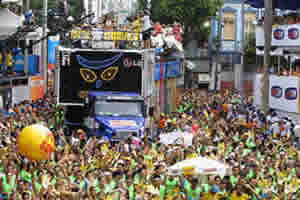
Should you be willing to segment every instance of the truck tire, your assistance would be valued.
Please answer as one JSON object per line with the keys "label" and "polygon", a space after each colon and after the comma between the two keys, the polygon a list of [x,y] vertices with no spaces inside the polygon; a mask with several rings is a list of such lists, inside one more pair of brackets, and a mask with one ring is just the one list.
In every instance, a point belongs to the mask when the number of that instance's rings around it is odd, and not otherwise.
{"label": "truck tire", "polygon": [[69,126],[65,126],[64,128],[64,132],[65,136],[70,137],[72,134],[71,128]]}

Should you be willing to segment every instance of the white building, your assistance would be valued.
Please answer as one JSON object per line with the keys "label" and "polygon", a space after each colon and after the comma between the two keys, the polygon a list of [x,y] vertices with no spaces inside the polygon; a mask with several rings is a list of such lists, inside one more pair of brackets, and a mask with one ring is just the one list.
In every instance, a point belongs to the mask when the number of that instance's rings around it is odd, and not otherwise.
{"label": "white building", "polygon": [[94,13],[95,15],[95,19],[94,17],[93,22],[97,21],[101,16],[111,12],[113,12],[120,17],[121,21],[119,22],[122,23],[122,19],[126,19],[126,17],[131,15],[135,13],[137,10],[137,0],[84,0],[84,5],[86,12],[86,14]]}

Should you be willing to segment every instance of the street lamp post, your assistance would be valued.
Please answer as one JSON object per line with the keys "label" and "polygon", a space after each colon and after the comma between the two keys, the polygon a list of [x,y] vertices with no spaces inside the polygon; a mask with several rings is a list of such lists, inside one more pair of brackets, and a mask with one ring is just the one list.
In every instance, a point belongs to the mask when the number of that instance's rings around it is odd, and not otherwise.
{"label": "street lamp post", "polygon": [[[45,94],[47,93],[48,89],[48,39],[44,39],[42,45],[42,69],[44,80],[44,90]],[[48,7],[48,0],[43,0],[43,37],[46,38],[47,34],[47,19],[48,11],[47,13]]]}
{"label": "street lamp post", "polygon": [[[27,77],[28,71],[29,60],[28,62],[29,53],[28,48],[25,48],[24,53],[24,72]],[[29,11],[30,9],[30,0],[27,0],[25,6],[26,6],[25,9],[25,13]],[[29,46],[29,40],[26,36],[25,38],[25,45],[26,47]]]}
{"label": "street lamp post", "polygon": [[242,31],[241,40],[241,65],[239,70],[240,74],[238,78],[238,88],[236,88],[240,90],[240,92],[243,92],[243,83],[242,76],[243,78],[242,74],[244,70],[244,54],[245,38],[245,23],[244,25],[245,17],[245,0],[243,0],[242,3],[241,12],[242,28],[241,33]]}
{"label": "street lamp post", "polygon": [[271,51],[272,35],[269,33],[272,33],[273,7],[273,2],[269,0],[264,0],[265,9],[264,22],[264,34],[265,38],[264,57],[264,83],[262,99],[263,104],[263,108],[265,112],[268,110],[269,106],[269,67],[271,62],[270,51]]}

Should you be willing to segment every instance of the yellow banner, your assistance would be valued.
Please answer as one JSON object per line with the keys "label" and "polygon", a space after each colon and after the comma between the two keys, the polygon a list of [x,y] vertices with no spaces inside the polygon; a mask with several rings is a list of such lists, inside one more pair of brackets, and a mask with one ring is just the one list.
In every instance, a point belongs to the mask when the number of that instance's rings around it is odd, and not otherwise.
{"label": "yellow banner", "polygon": [[137,41],[141,40],[141,35],[140,33],[132,32],[121,32],[117,31],[111,32],[97,31],[77,30],[72,30],[71,35],[71,39],[76,40],[88,40],[107,41]]}
{"label": "yellow banner", "polygon": [[90,34],[89,31],[85,30],[72,30],[71,35],[71,39],[76,40],[90,40],[91,36],[90,38]]}
{"label": "yellow banner", "polygon": [[113,41],[136,41],[140,40],[140,34],[138,33],[121,32],[104,32],[104,40]]}

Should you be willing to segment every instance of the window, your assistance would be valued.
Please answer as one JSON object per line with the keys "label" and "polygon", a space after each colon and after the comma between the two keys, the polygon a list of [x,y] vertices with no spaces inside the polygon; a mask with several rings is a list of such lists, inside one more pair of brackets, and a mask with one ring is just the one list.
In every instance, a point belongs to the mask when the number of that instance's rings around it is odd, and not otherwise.
{"label": "window", "polygon": [[233,72],[233,65],[228,63],[229,64],[222,64],[222,71],[225,72]]}

